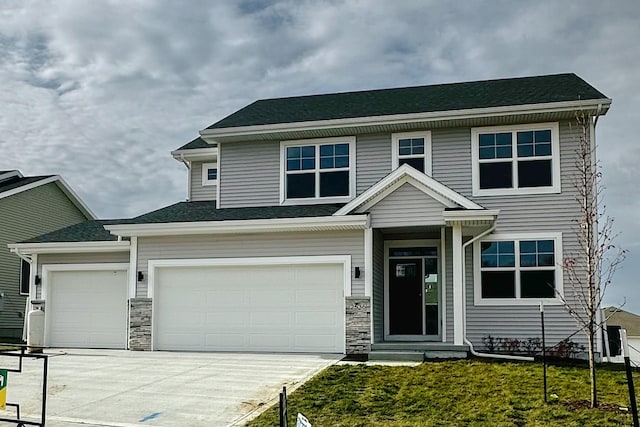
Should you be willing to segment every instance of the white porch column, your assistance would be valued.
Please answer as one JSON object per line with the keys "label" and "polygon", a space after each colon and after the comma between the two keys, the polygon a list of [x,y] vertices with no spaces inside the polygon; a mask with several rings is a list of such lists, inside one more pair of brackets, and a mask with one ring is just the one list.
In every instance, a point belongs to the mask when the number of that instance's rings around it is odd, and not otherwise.
{"label": "white porch column", "polygon": [[454,345],[463,345],[464,325],[463,326],[464,318],[464,306],[463,302],[464,294],[463,286],[464,286],[463,276],[462,227],[460,223],[454,223],[452,227],[452,255],[453,277],[453,308],[454,330]]}

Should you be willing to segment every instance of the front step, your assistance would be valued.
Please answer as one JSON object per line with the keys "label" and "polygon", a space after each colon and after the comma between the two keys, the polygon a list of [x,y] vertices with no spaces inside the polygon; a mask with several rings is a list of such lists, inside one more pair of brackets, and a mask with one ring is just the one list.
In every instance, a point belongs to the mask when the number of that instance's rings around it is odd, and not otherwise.
{"label": "front step", "polygon": [[384,342],[372,344],[368,359],[375,361],[410,361],[421,362],[427,360],[450,359],[460,359],[467,358],[469,354],[469,347],[466,345],[455,345],[446,343],[426,342]]}
{"label": "front step", "polygon": [[423,362],[425,357],[424,353],[419,351],[373,351],[369,353],[368,358],[369,361],[392,361],[415,362]]}

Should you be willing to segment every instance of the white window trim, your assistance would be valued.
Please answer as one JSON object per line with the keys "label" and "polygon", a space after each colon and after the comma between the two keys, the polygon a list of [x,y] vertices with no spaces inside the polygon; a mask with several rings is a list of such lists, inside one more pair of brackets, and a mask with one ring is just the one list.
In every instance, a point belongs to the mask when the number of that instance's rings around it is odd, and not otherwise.
{"label": "white window trim", "polygon": [[[335,203],[346,203],[356,196],[356,136],[295,140],[281,141],[280,146],[280,205],[293,205]],[[340,170],[349,170],[349,195],[336,197],[320,197],[293,199],[286,199],[286,178],[287,174],[286,167],[286,148],[292,146],[314,145],[318,147],[325,144],[337,144],[339,143],[345,143],[349,144],[349,167]],[[316,167],[313,171],[316,175],[316,191],[319,191],[319,170],[319,147],[316,150]]]}
{"label": "white window trim", "polygon": [[217,177],[219,172],[217,161],[216,163],[210,163],[212,162],[208,163],[202,163],[202,185],[204,186],[208,186],[217,185],[218,181],[218,179],[212,180],[208,179],[208,169],[216,169]]}
{"label": "white window trim", "polygon": [[[547,305],[562,305],[562,301],[559,297],[547,298],[520,298],[519,279],[519,241],[526,240],[554,240],[555,270],[555,284],[556,294],[564,295],[563,278],[563,257],[562,232],[542,232],[540,233],[516,233],[494,234],[488,236],[474,243],[474,304],[477,306],[537,306],[541,302]],[[481,243],[489,241],[516,241],[516,276],[516,298],[482,298],[481,287]]]}
{"label": "white window trim", "polygon": [[[544,194],[561,193],[560,157],[559,136],[559,126],[558,122],[551,122],[547,123],[537,123],[522,125],[479,127],[471,129],[472,155],[472,196],[526,195],[535,194]],[[546,187],[539,187],[487,189],[481,189],[480,185],[479,166],[480,162],[479,155],[479,134],[488,132],[490,133],[545,130],[551,129],[552,161],[552,186]],[[516,185],[517,181],[517,168],[515,165],[518,161],[517,152],[517,142],[514,137],[512,144],[512,154],[511,161],[514,165],[512,171],[513,175],[513,184]],[[529,157],[521,159],[536,159],[536,157]],[[500,159],[507,162],[510,159]]]}
{"label": "white window trim", "polygon": [[[392,134],[392,171],[399,167],[399,160],[401,156],[399,155],[399,140],[407,138],[424,138],[425,143],[424,152],[424,174],[431,176],[432,174],[432,148],[431,131],[416,131],[418,132],[395,133]],[[418,155],[412,155],[410,156],[402,156],[404,158],[418,158]]]}

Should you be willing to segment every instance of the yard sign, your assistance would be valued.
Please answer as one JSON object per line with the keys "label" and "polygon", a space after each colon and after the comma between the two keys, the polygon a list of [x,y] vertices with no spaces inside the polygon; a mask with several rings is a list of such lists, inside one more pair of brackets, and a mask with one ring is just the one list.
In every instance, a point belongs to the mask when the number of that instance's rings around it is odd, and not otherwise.
{"label": "yard sign", "polygon": [[7,378],[7,370],[0,370],[0,410],[5,410],[6,408],[6,400]]}

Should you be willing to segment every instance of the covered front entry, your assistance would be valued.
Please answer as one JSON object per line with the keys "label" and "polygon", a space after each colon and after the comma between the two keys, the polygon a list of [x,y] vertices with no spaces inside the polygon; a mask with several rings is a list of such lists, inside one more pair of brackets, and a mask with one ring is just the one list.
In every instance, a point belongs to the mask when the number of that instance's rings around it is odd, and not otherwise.
{"label": "covered front entry", "polygon": [[385,241],[385,307],[385,340],[441,341],[442,324],[441,307],[442,299],[440,273],[439,242],[434,240],[407,240],[403,241]]}
{"label": "covered front entry", "polygon": [[339,260],[335,257],[292,257],[284,259],[275,258],[232,260],[219,259],[205,260],[184,260],[150,261],[150,268],[153,272],[153,348],[159,350],[290,352],[312,352],[345,353],[345,284],[348,280],[350,270],[347,259]]}

